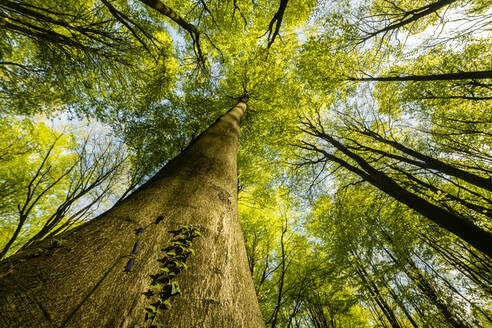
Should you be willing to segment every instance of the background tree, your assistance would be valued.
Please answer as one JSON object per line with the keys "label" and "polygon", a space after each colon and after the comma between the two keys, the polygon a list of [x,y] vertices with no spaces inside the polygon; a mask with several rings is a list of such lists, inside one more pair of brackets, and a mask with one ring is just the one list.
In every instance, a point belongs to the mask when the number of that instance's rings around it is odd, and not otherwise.
{"label": "background tree", "polygon": [[22,247],[26,247],[49,236],[55,235],[93,216],[109,197],[115,197],[124,186],[125,165],[129,165],[122,148],[106,140],[89,135],[77,143],[74,135],[53,130],[41,121],[35,127],[29,120],[13,120],[3,119],[2,123],[4,132],[1,141],[4,154],[1,159],[2,178],[2,230],[3,234],[1,256],[3,257]]}

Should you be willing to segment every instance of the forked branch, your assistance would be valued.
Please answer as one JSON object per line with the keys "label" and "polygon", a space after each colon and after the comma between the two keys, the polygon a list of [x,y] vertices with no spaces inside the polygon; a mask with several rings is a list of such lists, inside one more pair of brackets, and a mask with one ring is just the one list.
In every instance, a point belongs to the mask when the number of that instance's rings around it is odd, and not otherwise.
{"label": "forked branch", "polygon": [[189,33],[192,39],[194,51],[197,58],[200,66],[205,67],[205,59],[201,47],[200,43],[200,39],[201,31],[194,25],[186,21],[175,11],[169,7],[159,0],[140,0],[140,1],[176,22],[177,24]]}
{"label": "forked branch", "polygon": [[[280,28],[283,18],[288,1],[289,0],[281,0],[280,3],[279,8],[270,22],[267,31],[268,34],[267,38],[268,42],[267,48],[268,46],[268,50],[274,42],[276,37],[279,35]],[[274,27],[275,24],[275,29]]]}
{"label": "forked branch", "polygon": [[440,0],[435,2],[418,8],[413,10],[406,11],[402,11],[401,14],[398,14],[399,18],[393,20],[390,24],[385,27],[380,29],[373,32],[367,33],[367,36],[362,39],[362,43],[363,42],[379,34],[383,33],[385,34],[389,32],[414,22],[421,18],[429,15],[436,12],[440,9],[453,3],[458,0]]}

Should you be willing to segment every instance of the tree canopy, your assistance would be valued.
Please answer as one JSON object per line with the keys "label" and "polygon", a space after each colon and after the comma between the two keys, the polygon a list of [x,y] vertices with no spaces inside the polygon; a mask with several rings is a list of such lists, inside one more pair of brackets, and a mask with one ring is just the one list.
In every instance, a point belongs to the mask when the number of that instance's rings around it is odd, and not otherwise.
{"label": "tree canopy", "polygon": [[366,0],[362,1],[288,0],[180,0],[90,1],[68,0],[0,0],[0,259],[75,227],[124,199],[174,157],[238,100],[247,95],[249,107],[243,119],[238,157],[238,188],[239,210],[249,264],[264,321],[270,327],[492,327],[492,60],[490,27],[492,7],[484,0]]}

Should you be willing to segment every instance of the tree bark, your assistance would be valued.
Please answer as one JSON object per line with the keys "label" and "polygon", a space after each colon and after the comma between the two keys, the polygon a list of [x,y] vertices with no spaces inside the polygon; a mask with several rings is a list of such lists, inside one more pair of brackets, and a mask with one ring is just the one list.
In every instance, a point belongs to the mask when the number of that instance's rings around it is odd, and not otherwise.
{"label": "tree bark", "polygon": [[[279,8],[270,22],[267,30],[268,36],[267,38],[268,40],[267,48],[270,49],[270,48],[274,42],[276,37],[279,35],[280,28],[286,8],[289,0],[280,0]],[[274,24],[275,25],[275,29],[273,29]]]}
{"label": "tree bark", "polygon": [[451,80],[474,79],[492,79],[492,71],[473,71],[471,72],[461,72],[453,73],[437,74],[425,75],[395,76],[373,77],[360,78],[348,77],[348,80],[353,81],[432,81],[443,80],[447,81]]}
{"label": "tree bark", "polygon": [[[144,325],[145,309],[151,301],[141,293],[148,292],[152,279],[150,275],[159,273],[160,263],[156,260],[164,255],[162,249],[170,246],[173,236],[170,230],[176,230],[182,225],[196,225],[203,233],[192,242],[195,253],[186,260],[188,269],[178,274],[175,279],[179,282],[181,293],[169,299],[172,307],[155,318],[167,327],[177,328],[202,327],[264,327],[249,271],[242,232],[237,216],[237,152],[240,119],[246,110],[246,99],[242,99],[236,106],[220,118],[150,180],[123,201],[97,218],[57,237],[61,244],[47,240],[26,249],[0,263],[0,327],[133,327],[137,322],[148,328],[148,321]],[[137,254],[132,254],[132,248],[139,241]],[[156,224],[158,216],[164,216],[162,222]],[[138,228],[144,228],[143,233],[135,233]]]}
{"label": "tree bark", "polygon": [[197,27],[190,23],[184,20],[176,11],[171,8],[167,6],[159,0],[139,0],[148,6],[158,11],[162,14],[170,18],[171,19],[184,29],[190,33],[195,34],[201,34]]}

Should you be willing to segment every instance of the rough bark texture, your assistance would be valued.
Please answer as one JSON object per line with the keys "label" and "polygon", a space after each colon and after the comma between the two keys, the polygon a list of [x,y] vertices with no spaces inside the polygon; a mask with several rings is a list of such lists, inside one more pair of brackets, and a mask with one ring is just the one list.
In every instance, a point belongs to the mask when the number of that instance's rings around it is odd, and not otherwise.
{"label": "rough bark texture", "polygon": [[[238,143],[240,118],[247,108],[242,101],[218,120],[182,153],[166,165],[159,173],[120,204],[93,220],[57,238],[66,240],[61,245],[48,241],[30,247],[0,263],[0,327],[132,327],[137,323],[144,324],[145,308],[150,302],[142,293],[148,291],[151,280],[149,276],[158,272],[159,264],[156,260],[163,255],[161,249],[169,246],[173,235],[168,232],[186,223],[200,226],[203,234],[192,243],[196,254],[187,259],[188,270],[181,272],[176,280],[180,283],[181,294],[171,298],[172,307],[157,318],[168,327],[264,327],[249,271],[242,233],[237,216],[237,183],[236,152]],[[139,237],[139,246],[131,273],[123,273],[134,244]],[[145,232],[137,236],[134,231],[140,227],[145,227]],[[165,218],[160,224],[153,223],[160,214]]]}

